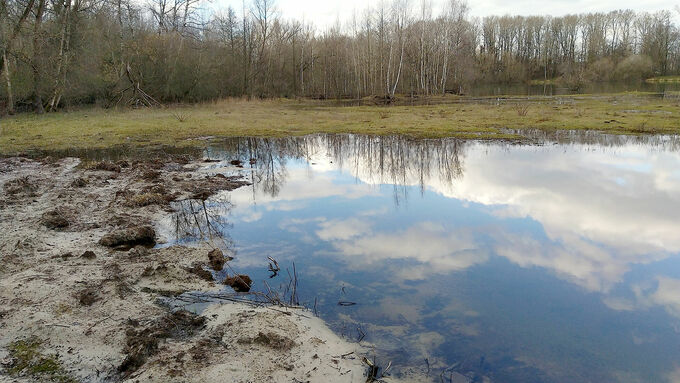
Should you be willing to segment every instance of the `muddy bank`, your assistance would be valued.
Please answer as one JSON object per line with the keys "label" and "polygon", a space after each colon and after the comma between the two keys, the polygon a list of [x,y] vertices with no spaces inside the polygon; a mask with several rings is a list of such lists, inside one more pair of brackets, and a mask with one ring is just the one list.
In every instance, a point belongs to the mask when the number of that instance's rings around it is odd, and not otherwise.
{"label": "muddy bank", "polygon": [[215,292],[224,289],[223,281],[214,279],[214,270],[222,268],[229,255],[218,252],[208,244],[192,247],[176,246],[153,248],[165,240],[156,231],[155,224],[172,212],[171,202],[187,199],[203,200],[246,184],[241,179],[202,171],[202,163],[177,157],[161,160],[102,162],[85,164],[74,158],[40,161],[21,158],[0,159],[0,376],[0,381],[35,382],[45,381],[68,382],[188,382],[231,381],[235,382],[306,381],[366,381],[365,370],[356,345],[343,341],[307,311],[282,307],[255,306],[244,303],[227,303],[210,306],[199,315],[186,311],[170,309],[162,300],[189,291]]}

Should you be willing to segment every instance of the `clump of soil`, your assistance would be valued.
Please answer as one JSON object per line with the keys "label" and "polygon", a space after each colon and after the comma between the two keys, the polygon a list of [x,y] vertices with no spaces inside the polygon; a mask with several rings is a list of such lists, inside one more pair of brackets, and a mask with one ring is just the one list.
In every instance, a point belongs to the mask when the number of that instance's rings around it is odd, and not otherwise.
{"label": "clump of soil", "polygon": [[238,343],[245,344],[250,344],[254,343],[269,347],[278,350],[289,350],[296,345],[293,340],[287,337],[271,332],[259,332],[257,336],[253,338],[242,338],[238,340]]}
{"label": "clump of soil", "polygon": [[148,181],[152,181],[156,180],[160,177],[161,173],[159,171],[152,169],[146,169],[141,173],[141,178]]}
{"label": "clump of soil", "polygon": [[227,277],[224,282],[224,284],[229,286],[233,288],[237,292],[248,292],[252,284],[252,280],[249,276],[244,274],[239,274],[241,275],[236,275],[232,277]]}
{"label": "clump of soil", "polygon": [[198,276],[202,279],[212,282],[213,281],[213,277],[211,272],[203,268],[202,264],[198,263],[194,264],[192,267],[185,269],[189,272]]}
{"label": "clump of soil", "polygon": [[134,247],[129,250],[128,255],[132,257],[141,257],[145,256],[149,254],[149,249],[143,246],[139,245]]}
{"label": "clump of soil", "polygon": [[36,195],[37,187],[29,178],[27,175],[23,177],[17,178],[6,182],[4,186],[4,190],[7,195],[14,196],[19,196],[32,197]]}
{"label": "clump of soil", "polygon": [[41,218],[40,223],[50,229],[56,230],[65,228],[70,225],[69,214],[67,210],[63,206],[55,209],[48,211],[43,214]]}
{"label": "clump of soil", "polygon": [[144,245],[151,246],[155,245],[155,231],[151,226],[145,225],[140,226],[134,226],[124,229],[119,229],[107,234],[100,239],[99,244],[105,246],[114,248],[127,249],[139,245]]}
{"label": "clump of soil", "polygon": [[127,330],[126,335],[127,339],[125,349],[126,357],[117,370],[125,376],[128,376],[144,364],[148,358],[157,352],[160,341],[170,338],[186,338],[194,335],[205,326],[205,318],[184,310],[180,310],[166,315],[158,319],[148,326],[140,329],[134,328],[139,326],[139,322],[135,321],[130,321],[131,328]]}
{"label": "clump of soil", "polygon": [[81,291],[78,295],[78,300],[81,305],[86,306],[90,306],[100,299],[99,295],[96,289],[90,287]]}
{"label": "clump of soil", "polygon": [[96,254],[92,251],[88,250],[89,251],[85,251],[81,256],[82,258],[90,260],[96,258]]}
{"label": "clump of soil", "polygon": [[221,271],[223,268],[225,263],[225,259],[223,254],[221,250],[216,248],[209,252],[208,255],[211,267],[216,271]]}
{"label": "clump of soil", "polygon": [[121,166],[110,161],[99,161],[101,162],[94,163],[90,168],[94,170],[98,170],[109,171],[119,173],[121,172]]}
{"label": "clump of soil", "polygon": [[87,179],[82,177],[77,177],[79,178],[75,178],[71,183],[71,187],[77,188],[81,188],[87,186],[89,182]]}

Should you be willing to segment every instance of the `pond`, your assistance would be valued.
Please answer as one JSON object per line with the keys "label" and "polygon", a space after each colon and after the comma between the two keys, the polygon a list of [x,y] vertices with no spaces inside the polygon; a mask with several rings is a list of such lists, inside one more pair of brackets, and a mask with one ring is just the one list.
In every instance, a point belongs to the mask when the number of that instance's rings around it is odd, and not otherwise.
{"label": "pond", "polygon": [[[374,346],[376,360],[383,365],[391,362],[396,375],[422,374],[435,381],[548,382],[676,382],[680,380],[680,138],[662,136],[640,137],[606,136],[594,133],[566,133],[535,137],[536,145],[340,135],[274,139],[232,139],[211,146],[205,155],[222,161],[211,165],[214,172],[241,172],[253,185],[214,198],[205,205],[185,202],[166,228],[172,243],[190,243],[202,235],[217,238],[236,253],[230,267],[253,277],[255,290],[288,291],[294,263],[299,301],[314,310],[344,337]],[[208,222],[195,227],[185,214],[198,211]],[[283,271],[270,279],[268,256],[276,260]],[[245,162],[242,170],[229,165],[234,158]]]}

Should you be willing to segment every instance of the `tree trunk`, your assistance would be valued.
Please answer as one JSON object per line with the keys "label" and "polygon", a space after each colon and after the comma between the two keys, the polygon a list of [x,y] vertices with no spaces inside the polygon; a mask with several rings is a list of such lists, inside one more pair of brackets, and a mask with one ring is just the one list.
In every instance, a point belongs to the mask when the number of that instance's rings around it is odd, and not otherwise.
{"label": "tree trunk", "polygon": [[404,39],[402,35],[401,37],[402,41],[401,42],[401,47],[400,58],[398,67],[396,75],[397,76],[393,87],[390,94],[391,98],[394,98],[399,81],[402,68],[403,60],[404,56],[405,38]]}
{"label": "tree trunk", "polygon": [[[7,112],[11,114],[14,113],[14,103],[11,85],[11,80],[9,64],[6,53],[12,50],[14,41],[19,33],[22,25],[28,17],[33,7],[35,0],[29,0],[29,1],[19,19],[13,29],[12,33],[6,41],[5,45],[2,49],[3,55],[3,64],[0,68],[0,76],[5,75],[7,88],[8,98]],[[4,18],[7,15],[3,15]]]}
{"label": "tree trunk", "polygon": [[[0,70],[4,73],[6,81],[7,95],[7,113],[11,115],[14,114],[14,102],[11,82],[11,78],[9,64],[6,53],[3,51],[2,60],[3,65],[0,66]],[[4,68],[4,71],[1,70]]]}
{"label": "tree trunk", "polygon": [[33,34],[33,55],[31,60],[31,64],[33,73],[33,89],[34,105],[36,113],[43,114],[44,110],[43,103],[40,90],[42,81],[39,65],[40,54],[41,52],[40,39],[39,39],[41,31],[42,20],[45,7],[45,0],[40,0],[38,6],[36,13]]}
{"label": "tree trunk", "polygon": [[55,77],[55,81],[53,93],[48,104],[48,112],[55,111],[58,106],[65,85],[67,61],[68,41],[70,37],[69,19],[70,5],[70,0],[67,0],[64,4],[62,19],[62,28],[60,42],[60,47],[57,64],[57,74]]}

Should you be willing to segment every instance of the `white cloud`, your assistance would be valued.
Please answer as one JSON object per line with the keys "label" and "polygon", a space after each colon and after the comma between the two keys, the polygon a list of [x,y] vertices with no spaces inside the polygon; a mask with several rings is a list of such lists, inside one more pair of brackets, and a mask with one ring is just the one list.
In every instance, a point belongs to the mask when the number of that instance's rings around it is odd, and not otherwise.
{"label": "white cloud", "polygon": [[340,196],[350,199],[354,199],[377,194],[378,190],[370,185],[360,184],[340,184],[334,183],[333,175],[322,173],[316,174],[313,182],[309,182],[307,169],[301,167],[293,167],[287,171],[287,176],[281,179],[282,186],[279,192],[275,197],[259,189],[253,190],[253,186],[243,187],[230,192],[230,198],[233,205],[232,214],[236,217],[252,217],[253,204],[270,211],[289,211],[298,210],[306,206],[309,200]]}
{"label": "white cloud", "polygon": [[663,306],[669,313],[679,318],[680,318],[680,280],[662,276],[657,277],[658,286],[655,292],[649,296],[652,303]]}
{"label": "white cloud", "polygon": [[370,229],[371,226],[369,222],[355,218],[352,218],[344,220],[334,220],[320,223],[320,229],[316,233],[319,238],[326,241],[333,240],[345,240],[367,233]]}
{"label": "white cloud", "polygon": [[473,265],[485,262],[488,258],[487,253],[478,247],[473,237],[468,231],[462,230],[450,231],[438,224],[427,222],[421,222],[403,231],[391,232],[367,232],[362,236],[344,240],[334,241],[333,246],[343,255],[343,259],[355,268],[365,267],[388,260],[410,260],[418,263],[391,271],[402,280],[412,280],[423,279],[433,273],[444,273],[467,268]]}
{"label": "white cloud", "polygon": [[680,367],[677,367],[667,375],[667,382],[670,383],[680,383]]}

